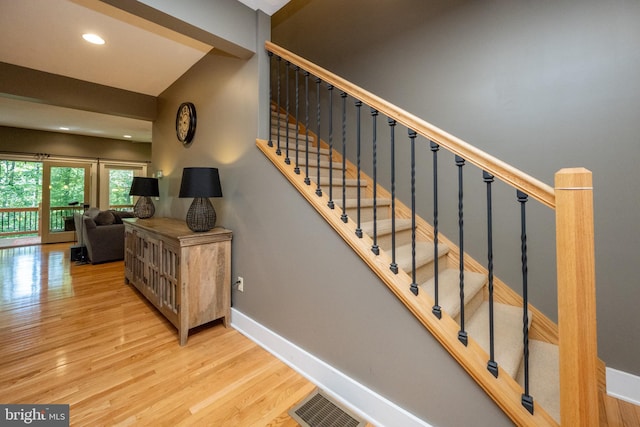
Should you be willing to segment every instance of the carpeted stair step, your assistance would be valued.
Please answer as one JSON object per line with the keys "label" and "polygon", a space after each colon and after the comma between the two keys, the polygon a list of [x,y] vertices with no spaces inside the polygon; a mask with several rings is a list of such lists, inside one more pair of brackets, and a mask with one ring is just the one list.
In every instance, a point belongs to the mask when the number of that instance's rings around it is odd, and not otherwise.
{"label": "carpeted stair step", "polygon": [[[560,398],[559,375],[559,349],[556,345],[536,340],[529,340],[529,393],[534,399],[534,404],[538,404],[544,408],[559,424],[560,422]],[[516,380],[524,389],[524,364],[521,363]]]}
{"label": "carpeted stair step", "polygon": [[[459,269],[447,269],[440,272],[438,276],[438,303],[443,311],[447,313],[459,323],[460,305],[460,273]],[[487,282],[487,278],[485,274],[467,271],[464,271],[464,284],[465,318],[470,318],[477,309],[482,305],[483,299],[483,294],[481,291]],[[425,290],[433,299],[435,295],[435,278],[432,278],[421,285],[421,289]]]}
{"label": "carpeted stair step", "polygon": [[[432,242],[417,241],[415,250],[416,254],[416,283],[421,283],[426,281],[434,275],[434,248]],[[412,275],[412,245],[409,244],[396,247],[396,262],[399,268],[410,276]],[[439,271],[445,270],[447,266],[446,257],[449,251],[449,247],[442,243],[438,245]]]}
{"label": "carpeted stair step", "polygon": [[[338,196],[342,197],[343,184],[344,186],[347,199],[348,198],[353,198],[358,196],[358,186],[362,197],[367,186],[367,181],[349,178],[345,179],[341,177],[334,178],[330,180],[328,176],[320,178],[320,186],[323,190],[328,192],[329,183],[332,184],[334,197]],[[317,177],[312,175],[310,177],[312,182],[316,183]]]}
{"label": "carpeted stair step", "polygon": [[282,119],[279,121],[274,119],[271,124],[271,134],[277,134],[279,127],[281,135],[285,134],[287,128],[289,128],[289,133],[295,135],[296,130],[300,128],[297,123],[289,122],[286,120]]}
{"label": "carpeted stair step", "polygon": [[[289,144],[285,144],[283,139],[281,140],[279,146],[284,155],[286,155],[285,150],[286,152],[287,146],[289,150],[289,158],[294,160],[296,156],[296,146],[295,141],[290,141]],[[306,144],[302,143],[303,144],[298,144],[298,160],[301,161],[303,160],[306,161],[306,155],[307,149]],[[309,145],[309,159],[310,163],[317,161],[318,151],[317,147]],[[328,149],[324,148],[320,148],[320,156],[321,160],[328,160],[330,153]],[[272,140],[274,147],[279,147],[276,139]]]}
{"label": "carpeted stair step", "polygon": [[[327,177],[331,174],[334,178],[341,178],[343,175],[342,166],[342,162],[331,162],[326,158],[321,158],[320,163],[320,177]],[[317,177],[318,166],[317,157],[316,155],[314,159],[309,156],[309,175],[313,177]],[[303,156],[299,156],[297,164],[301,169],[305,168],[307,163],[307,159]]]}
{"label": "carpeted stair step", "polygon": [[[365,222],[373,220],[373,210],[374,200],[369,198],[362,198],[360,201],[360,208],[361,224]],[[376,205],[377,217],[380,220],[389,218],[390,214],[391,199],[377,199]],[[356,222],[357,219],[357,212],[358,200],[354,198],[347,198],[345,201],[345,211],[349,218]],[[342,192],[337,192],[334,188],[333,195],[333,199],[336,206],[335,210],[342,211]]]}
{"label": "carpeted stair step", "polygon": [[[392,241],[392,218],[387,218],[389,219],[378,220],[376,229],[377,243],[380,248],[385,251],[389,251],[391,249]],[[411,243],[411,239],[412,223],[411,219],[400,218],[396,218],[395,223],[395,239],[396,247]],[[366,222],[362,222],[361,227],[364,233],[373,239],[374,221],[368,221]]]}
{"label": "carpeted stair step", "polygon": [[[523,337],[522,332],[523,326],[522,322],[523,310],[519,307],[494,302],[494,315],[495,359],[499,366],[509,375],[515,379],[523,356]],[[489,324],[489,301],[484,301],[471,317],[467,320],[465,326],[468,334],[490,355]],[[532,317],[530,310],[528,317],[530,327]]]}
{"label": "carpeted stair step", "polygon": [[270,125],[271,125],[272,130],[273,129],[280,127],[284,128],[288,122],[288,124],[293,124],[295,127],[292,129],[298,128],[297,124],[294,122],[289,121],[284,113],[281,114],[279,119],[275,112],[272,112],[271,121]]}
{"label": "carpeted stair step", "polygon": [[[294,144],[297,142],[299,146],[306,146],[307,136],[304,134],[298,132],[296,140],[296,132],[295,127],[289,131],[288,140],[290,144]],[[271,140],[276,141],[280,138],[280,140],[282,146],[287,139],[287,134],[285,128],[280,129],[280,133],[278,136],[278,132],[277,128],[271,128]],[[315,143],[315,138],[312,134],[308,136],[310,147]]]}

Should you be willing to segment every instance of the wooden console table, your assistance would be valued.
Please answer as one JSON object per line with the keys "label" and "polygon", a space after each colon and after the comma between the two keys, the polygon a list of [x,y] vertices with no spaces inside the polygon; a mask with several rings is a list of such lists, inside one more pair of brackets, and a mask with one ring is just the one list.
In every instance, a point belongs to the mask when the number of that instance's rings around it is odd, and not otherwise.
{"label": "wooden console table", "polygon": [[164,218],[136,219],[123,219],[125,226],[125,281],[134,285],[178,330],[180,346],[186,345],[189,329],[222,317],[226,328],[230,324],[231,252],[232,231],[221,228],[215,228],[207,232],[192,232],[183,220]]}

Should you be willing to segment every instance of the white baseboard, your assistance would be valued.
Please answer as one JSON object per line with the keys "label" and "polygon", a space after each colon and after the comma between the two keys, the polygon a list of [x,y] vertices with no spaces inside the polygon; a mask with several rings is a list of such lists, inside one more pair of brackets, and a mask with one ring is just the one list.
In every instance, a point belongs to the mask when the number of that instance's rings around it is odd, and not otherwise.
{"label": "white baseboard", "polygon": [[433,427],[412,414],[371,390],[299,347],[240,312],[232,308],[231,317],[231,325],[240,332],[261,346],[315,384],[332,397],[369,422],[377,426]]}
{"label": "white baseboard", "polygon": [[625,372],[610,368],[606,368],[606,374],[607,394],[614,397],[631,403],[636,405],[640,405],[640,377]]}

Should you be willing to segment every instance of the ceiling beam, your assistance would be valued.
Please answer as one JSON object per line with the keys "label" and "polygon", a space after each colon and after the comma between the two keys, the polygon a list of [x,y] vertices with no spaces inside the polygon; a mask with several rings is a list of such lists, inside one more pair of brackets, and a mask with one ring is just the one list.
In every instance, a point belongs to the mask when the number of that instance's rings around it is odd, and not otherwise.
{"label": "ceiling beam", "polygon": [[189,2],[189,7],[185,7],[185,3],[172,0],[144,0],[140,1],[120,0],[98,0],[103,3],[108,4],[124,11],[209,45],[217,49],[242,59],[248,59],[256,53],[256,12],[237,1],[221,0],[202,0]]}
{"label": "ceiling beam", "polygon": [[157,98],[152,96],[75,79],[2,62],[0,62],[0,96],[10,97],[40,103],[118,116],[151,121],[155,120],[157,112]]}

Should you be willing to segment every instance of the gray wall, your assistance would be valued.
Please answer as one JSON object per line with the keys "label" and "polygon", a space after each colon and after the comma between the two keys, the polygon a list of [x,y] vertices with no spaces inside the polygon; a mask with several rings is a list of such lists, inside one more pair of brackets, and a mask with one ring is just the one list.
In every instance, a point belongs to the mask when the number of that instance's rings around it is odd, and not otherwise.
{"label": "gray wall", "polygon": [[[594,172],[598,335],[599,353],[608,366],[639,375],[640,331],[635,301],[640,300],[640,287],[636,286],[635,264],[640,248],[640,228],[636,226],[638,216],[640,169],[636,168],[640,157],[637,120],[640,115],[640,81],[636,76],[640,65],[640,3],[624,1],[571,0],[527,2],[502,0],[445,2],[414,0],[383,2],[325,0],[297,2],[274,19],[273,41],[342,76],[553,186],[554,173],[564,167],[584,166]],[[534,305],[555,319],[555,282],[553,214],[530,202],[529,264]],[[517,268],[509,266],[518,253],[517,241],[497,257],[502,262],[497,273],[516,290],[519,285]],[[517,230],[517,206],[513,215],[500,220],[498,241],[514,240],[507,235]],[[474,195],[485,191],[476,182],[465,191],[472,197],[465,205],[475,205]],[[470,247],[474,257],[483,261],[482,248]],[[501,201],[515,198],[512,193],[497,196]],[[470,220],[471,225],[484,221],[482,217]]]}
{"label": "gray wall", "polygon": [[[279,173],[255,146],[256,135],[266,136],[267,105],[264,98],[266,59],[261,49],[249,61],[215,53],[209,54],[159,97],[158,120],[154,123],[153,168],[163,170],[165,176],[160,183],[160,200],[157,204],[157,215],[184,218],[191,200],[177,198],[183,166],[219,167],[224,197],[212,200],[218,214],[218,224],[233,230],[232,276],[244,276],[245,292],[233,291],[232,300],[235,308],[420,417],[437,426],[477,425],[482,426],[511,425],[510,421],[407,310]],[[198,120],[194,141],[188,148],[183,147],[175,138],[175,115],[180,102],[191,101],[196,105]],[[258,46],[269,37],[269,18],[258,12]]]}

